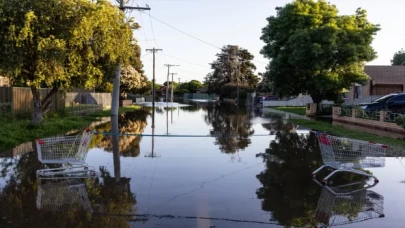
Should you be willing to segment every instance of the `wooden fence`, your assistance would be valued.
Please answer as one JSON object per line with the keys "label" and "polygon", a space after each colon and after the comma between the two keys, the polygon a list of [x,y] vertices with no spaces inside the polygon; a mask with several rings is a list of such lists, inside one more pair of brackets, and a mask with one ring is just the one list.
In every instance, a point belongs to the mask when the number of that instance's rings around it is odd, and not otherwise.
{"label": "wooden fence", "polygon": [[[33,98],[32,93],[30,88],[20,87],[12,87],[12,105],[11,109],[13,114],[18,114],[31,113],[33,110]],[[64,96],[61,92],[57,92],[51,96],[50,101],[52,101],[52,105],[49,111],[51,113],[65,108]],[[51,91],[51,88],[43,88],[39,90],[41,100]]]}
{"label": "wooden fence", "polygon": [[12,102],[12,88],[10,87],[0,87],[0,103],[8,103]]}
{"label": "wooden fence", "polygon": [[[74,114],[81,113],[84,111],[98,111],[103,109],[103,107],[111,107],[111,93],[87,93],[89,92],[82,93],[74,92],[65,94],[61,92],[57,92],[51,96],[52,105],[49,111],[51,113],[67,108],[71,108],[68,111]],[[32,113],[33,109],[33,96],[30,88],[24,87],[0,87],[0,107],[7,106],[13,115],[19,114]],[[52,90],[49,88],[39,89],[41,100]],[[0,112],[4,109],[5,108],[0,108]]]}

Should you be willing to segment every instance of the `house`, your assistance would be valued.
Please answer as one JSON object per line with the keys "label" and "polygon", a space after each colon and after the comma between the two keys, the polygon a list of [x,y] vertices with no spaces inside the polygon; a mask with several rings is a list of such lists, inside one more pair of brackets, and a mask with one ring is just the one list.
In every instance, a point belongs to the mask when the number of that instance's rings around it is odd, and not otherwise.
{"label": "house", "polygon": [[374,65],[369,65],[364,67],[364,72],[369,76],[369,80],[367,81],[365,85],[356,84],[349,90],[347,99],[351,100],[374,95],[385,95],[391,93],[400,92],[404,91],[405,77],[405,66]]}
{"label": "house", "polygon": [[8,78],[0,76],[0,87],[6,87],[10,86],[10,83]]}

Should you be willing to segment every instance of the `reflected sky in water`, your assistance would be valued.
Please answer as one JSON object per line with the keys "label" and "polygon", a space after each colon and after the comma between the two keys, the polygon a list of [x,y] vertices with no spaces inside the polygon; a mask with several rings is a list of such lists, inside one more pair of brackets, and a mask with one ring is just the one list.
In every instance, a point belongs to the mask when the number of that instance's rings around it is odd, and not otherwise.
{"label": "reflected sky in water", "polygon": [[[158,107],[155,114],[155,130],[151,129],[152,111],[148,108],[118,116],[119,131],[134,134],[179,135],[212,135],[216,137],[186,138],[131,136],[119,137],[119,179],[115,178],[112,141],[112,136],[97,135],[93,138],[86,162],[98,169],[101,174],[98,178],[81,181],[86,187],[86,195],[88,202],[76,204],[63,213],[37,210],[38,190],[55,182],[38,182],[34,172],[44,166],[36,159],[36,152],[25,153],[14,158],[0,158],[2,175],[0,182],[1,193],[0,198],[0,227],[21,227],[25,226],[60,227],[84,226],[89,227],[279,227],[287,226],[304,227],[320,227],[322,222],[314,216],[322,195],[322,188],[311,179],[311,172],[322,165],[319,148],[313,135],[295,135],[296,126],[279,117],[256,114],[235,106],[215,106],[203,105],[175,108]],[[405,211],[405,179],[405,160],[398,158],[387,158],[385,168],[367,169],[380,179],[381,183],[371,189],[383,197],[384,218],[373,218],[365,221],[344,225],[340,227],[403,227]],[[354,221],[367,201],[339,214]],[[336,184],[355,181],[359,178],[354,175],[342,175],[333,180]],[[99,132],[111,132],[111,123],[107,122],[97,127]],[[60,194],[50,199],[68,201],[71,190],[68,194]],[[76,209],[90,204],[93,212]],[[46,194],[40,202],[46,203]],[[80,185],[69,181],[69,185]],[[258,137],[254,135],[268,135]]]}

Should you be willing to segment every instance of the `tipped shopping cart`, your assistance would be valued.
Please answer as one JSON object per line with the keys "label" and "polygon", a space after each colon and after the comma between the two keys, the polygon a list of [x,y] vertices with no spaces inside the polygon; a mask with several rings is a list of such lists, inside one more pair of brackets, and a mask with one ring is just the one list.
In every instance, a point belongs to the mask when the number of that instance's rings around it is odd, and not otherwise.
{"label": "tipped shopping cart", "polygon": [[312,173],[313,178],[316,178],[316,174],[323,169],[327,167],[335,169],[334,171],[324,178],[322,183],[326,185],[331,177],[338,172],[347,172],[354,173],[365,176],[368,178],[373,177],[376,184],[380,181],[376,177],[359,169],[365,168],[384,167],[385,165],[385,157],[388,146],[364,141],[332,136],[325,133],[318,132],[314,132],[317,136],[324,165]]}
{"label": "tipped shopping cart", "polygon": [[50,169],[42,169],[37,171],[37,176],[42,179],[63,178],[61,177],[70,178],[78,178],[91,177],[96,175],[94,167],[88,167],[85,161],[90,143],[95,131],[87,129],[80,135],[72,136],[64,136],[40,139],[36,139],[36,143],[39,162],[46,164],[62,164],[62,167]]}
{"label": "tipped shopping cart", "polygon": [[84,183],[77,182],[73,182],[63,179],[62,181],[54,182],[49,182],[38,186],[36,203],[38,210],[49,211],[66,211],[83,210],[92,213],[93,211],[89,200],[87,191]]}
{"label": "tipped shopping cart", "polygon": [[385,217],[383,208],[384,200],[383,196],[373,191],[365,189],[344,193],[338,188],[323,188],[317,207],[315,214],[315,218],[326,227],[328,227],[356,223],[372,219]]}

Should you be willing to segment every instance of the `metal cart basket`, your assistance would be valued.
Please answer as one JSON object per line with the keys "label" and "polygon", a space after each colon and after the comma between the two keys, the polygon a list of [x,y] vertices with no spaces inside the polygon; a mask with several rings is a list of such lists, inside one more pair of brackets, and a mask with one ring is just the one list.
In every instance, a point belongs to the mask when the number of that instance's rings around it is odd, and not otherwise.
{"label": "metal cart basket", "polygon": [[315,218],[326,227],[342,225],[360,222],[371,219],[385,217],[383,211],[384,197],[375,192],[365,189],[358,191],[354,191],[347,194],[335,194],[339,191],[333,188],[325,187],[322,191],[315,214]]}
{"label": "metal cart basket", "polygon": [[57,182],[51,182],[39,185],[38,187],[36,203],[38,209],[45,211],[63,211],[80,210],[84,210],[90,213],[93,212],[88,196],[85,184],[79,182],[73,183],[65,180]]}
{"label": "metal cart basket", "polygon": [[336,169],[325,178],[322,183],[326,185],[329,179],[337,172],[349,172],[359,174],[368,177],[373,177],[376,183],[380,182],[376,177],[358,169],[366,168],[381,167],[385,167],[385,158],[388,147],[386,145],[363,141],[333,136],[319,132],[315,132],[318,140],[324,165],[312,173],[314,179],[317,173],[325,167]]}
{"label": "metal cart basket", "polygon": [[41,163],[50,164],[83,164],[85,160],[90,142],[94,133],[92,130],[86,129],[82,135],[53,137],[51,138],[37,139],[36,143],[38,154],[38,158]]}

